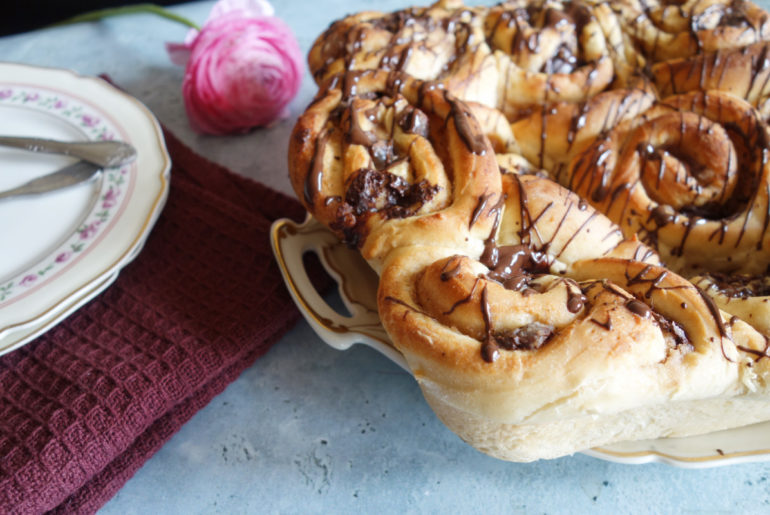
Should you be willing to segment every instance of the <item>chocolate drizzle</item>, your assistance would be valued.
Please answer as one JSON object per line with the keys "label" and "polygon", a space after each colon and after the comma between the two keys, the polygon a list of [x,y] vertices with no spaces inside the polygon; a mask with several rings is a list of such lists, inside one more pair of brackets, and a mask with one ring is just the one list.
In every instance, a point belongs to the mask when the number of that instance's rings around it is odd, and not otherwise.
{"label": "chocolate drizzle", "polygon": [[307,173],[304,188],[304,198],[307,206],[313,206],[318,193],[323,189],[323,172],[324,166],[323,159],[328,137],[328,131],[324,131],[316,138],[313,156],[310,162],[309,169]]}
{"label": "chocolate drizzle", "polygon": [[501,284],[507,289],[515,291],[522,291],[529,283],[533,274],[549,273],[551,259],[544,253],[535,251],[527,245],[515,245],[511,246],[496,247],[494,252],[490,252],[481,262],[491,270],[486,277]]}
{"label": "chocolate drizzle", "polygon": [[646,304],[636,299],[632,299],[627,302],[625,306],[630,311],[636,315],[642,318],[650,318],[652,311]]}
{"label": "chocolate drizzle", "polygon": [[499,357],[501,348],[509,351],[518,350],[536,350],[543,346],[554,334],[554,328],[549,325],[535,322],[510,330],[493,332],[491,321],[491,313],[487,295],[487,285],[481,290],[480,301],[481,311],[485,329],[481,347],[481,357],[488,363],[494,363]]}
{"label": "chocolate drizzle", "polygon": [[[532,54],[541,54],[544,50],[541,40],[543,31],[550,29],[561,37],[557,45],[548,45],[551,53],[536,62],[542,62],[538,68],[529,71],[550,74],[568,74],[587,64],[583,54],[581,35],[585,27],[593,18],[589,9],[579,2],[565,2],[558,7],[554,4],[544,8],[534,5],[510,8],[498,6],[499,12],[495,21],[487,31],[487,41],[493,48],[498,47],[510,37],[508,46],[501,49],[520,61],[517,57]],[[571,30],[564,30],[568,25]]]}
{"label": "chocolate drizzle", "polygon": [[450,112],[449,116],[453,119],[456,130],[468,151],[476,155],[482,155],[486,154],[489,144],[486,138],[477,126],[475,126],[475,121],[465,105],[458,101],[448,93],[445,93],[445,98],[450,105]]}
{"label": "chocolate drizzle", "polygon": [[583,308],[586,302],[586,298],[584,294],[578,288],[575,292],[572,287],[567,289],[568,297],[566,306],[569,312],[574,314],[580,312]]}
{"label": "chocolate drizzle", "polygon": [[429,121],[427,115],[420,110],[412,106],[409,106],[398,113],[396,122],[398,125],[404,132],[418,135],[427,138],[429,134]]}
{"label": "chocolate drizzle", "polygon": [[491,363],[497,360],[499,356],[499,344],[492,334],[491,325],[491,319],[490,308],[487,297],[487,288],[485,285],[481,293],[480,303],[485,329],[485,333],[481,348],[482,357],[486,362]]}
{"label": "chocolate drizzle", "polygon": [[721,338],[729,338],[726,328],[719,309],[713,299],[701,289],[696,287],[697,291],[703,300],[713,318]]}
{"label": "chocolate drizzle", "polygon": [[499,212],[502,206],[504,199],[501,195],[496,205],[489,207],[489,201],[496,195],[493,193],[484,193],[479,199],[472,213],[469,223],[469,229],[471,229],[477,222],[482,213],[489,208],[489,214],[494,213],[496,217],[499,217]]}
{"label": "chocolate drizzle", "polygon": [[734,299],[745,299],[753,297],[761,297],[770,296],[770,278],[764,275],[729,275],[721,273],[711,273],[706,275],[712,283],[712,287],[724,295]]}

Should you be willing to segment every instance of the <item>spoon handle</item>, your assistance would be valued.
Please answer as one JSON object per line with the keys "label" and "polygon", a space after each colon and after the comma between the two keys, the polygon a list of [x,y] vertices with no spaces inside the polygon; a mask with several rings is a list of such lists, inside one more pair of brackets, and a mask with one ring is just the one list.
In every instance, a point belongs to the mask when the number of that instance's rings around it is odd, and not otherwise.
{"label": "spoon handle", "polygon": [[119,141],[99,141],[69,142],[38,138],[28,137],[0,136],[0,145],[23,149],[34,152],[52,153],[72,156],[106,168],[114,167],[129,163],[136,158],[136,150],[130,144]]}
{"label": "spoon handle", "polygon": [[85,161],[81,161],[44,176],[31,180],[11,189],[0,192],[0,200],[13,197],[31,195],[35,195],[68,187],[89,180],[101,171],[101,167]]}

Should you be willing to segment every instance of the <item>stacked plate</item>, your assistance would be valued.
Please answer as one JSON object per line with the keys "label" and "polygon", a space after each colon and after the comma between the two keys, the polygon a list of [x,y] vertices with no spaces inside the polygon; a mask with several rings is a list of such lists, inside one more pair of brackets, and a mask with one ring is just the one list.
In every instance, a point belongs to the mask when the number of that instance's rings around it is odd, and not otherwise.
{"label": "stacked plate", "polygon": [[[42,195],[0,200],[0,354],[9,352],[45,332],[104,289],[116,278],[119,271],[137,255],[162,209],[168,194],[170,161],[158,122],[144,105],[100,79],[80,76],[65,70],[40,68],[0,62],[0,134],[70,140],[123,140],[133,145],[138,153],[136,161],[122,167],[105,170],[100,179]],[[0,190],[5,190],[74,162],[72,158],[0,148]]]}

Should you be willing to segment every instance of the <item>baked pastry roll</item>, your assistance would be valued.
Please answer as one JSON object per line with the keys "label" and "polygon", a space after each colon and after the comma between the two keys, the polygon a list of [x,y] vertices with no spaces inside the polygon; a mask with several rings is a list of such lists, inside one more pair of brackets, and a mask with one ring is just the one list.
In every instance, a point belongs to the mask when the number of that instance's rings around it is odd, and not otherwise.
{"label": "baked pastry roll", "polygon": [[664,99],[635,119],[620,125],[595,141],[572,161],[566,185],[588,200],[622,227],[626,235],[638,234],[641,239],[658,250],[667,266],[689,276],[703,271],[729,273],[764,274],[770,264],[770,167],[768,163],[768,129],[757,111],[746,101],[726,93],[709,91],[683,94]]}
{"label": "baked pastry roll", "polygon": [[718,90],[731,93],[744,99],[758,109],[766,122],[770,117],[770,60],[770,42],[763,41],[746,46],[699,54],[689,58],[675,59],[655,64],[651,68],[651,73],[656,86],[662,97],[692,91]]}
{"label": "baked pastry roll", "polygon": [[352,246],[358,247],[375,269],[390,250],[396,247],[427,242],[481,253],[483,235],[488,234],[494,219],[483,207],[501,202],[500,176],[492,147],[466,105],[433,84],[417,81],[401,74],[369,70],[332,77],[295,125],[289,147],[289,168],[293,186],[308,211]]}
{"label": "baked pastry roll", "polygon": [[472,54],[484,43],[481,16],[486,9],[465,7],[460,0],[441,0],[428,7],[414,7],[390,13],[367,11],[354,14],[332,23],[327,30],[316,39],[308,55],[308,62],[311,73],[319,85],[331,76],[349,71],[373,69],[402,72],[418,79],[430,80],[445,76],[465,75],[479,64]]}
{"label": "baked pastry roll", "polygon": [[481,257],[458,254],[447,248],[420,245],[395,249],[386,259],[377,296],[381,319],[398,349],[404,354],[430,405],[447,426],[473,446],[498,458],[521,461],[550,458],[615,441],[696,434],[770,418],[770,404],[763,399],[770,360],[757,360],[755,353],[765,350],[765,338],[746,323],[723,315],[711,300],[685,279],[658,265],[656,255],[637,242],[624,242],[615,226],[578,197],[545,178],[505,176],[507,198],[494,239]]}
{"label": "baked pastry roll", "polygon": [[527,114],[529,108],[553,101],[581,101],[609,88],[625,85],[640,63],[636,53],[629,49],[617,17],[608,5],[579,1],[569,2],[512,0],[490,8],[464,6],[460,0],[442,0],[426,8],[412,8],[392,13],[363,12],[336,21],[315,41],[308,58],[311,72],[318,83],[332,75],[350,70],[375,69],[403,72],[419,79],[437,81],[459,98],[499,109],[511,120]]}
{"label": "baked pastry roll", "polygon": [[646,81],[640,80],[634,88],[625,88],[606,91],[582,102],[557,102],[544,104],[511,124],[511,133],[516,145],[516,151],[536,167],[544,170],[555,180],[563,182],[569,163],[601,134],[605,134],[619,124],[632,121],[650,108],[656,100],[655,92]]}
{"label": "baked pastry roll", "polygon": [[663,0],[620,0],[612,3],[613,8],[622,17],[624,29],[635,45],[650,63],[714,52],[720,49],[741,47],[770,38],[770,18],[765,11],[752,2],[745,0],[687,0],[683,2],[671,2]]}
{"label": "baked pastry roll", "polygon": [[764,335],[768,342],[764,349],[751,351],[755,353],[758,358],[770,357],[770,279],[764,274],[751,275],[739,274],[707,273],[690,279],[693,283],[713,298],[718,307],[731,315],[747,322]]}
{"label": "baked pastry roll", "polygon": [[289,166],[293,187],[309,212],[362,254],[379,275],[378,310],[384,327],[408,363],[432,408],[453,431],[478,449],[504,459],[522,461],[554,457],[617,441],[698,434],[770,420],[770,280],[770,169],[768,15],[749,2],[705,0],[680,2],[512,0],[490,7],[465,7],[459,0],[443,0],[427,7],[416,7],[388,14],[365,11],[336,22],[314,42],[308,61],[321,90],[295,126],[290,144]]}
{"label": "baked pastry roll", "polygon": [[627,52],[618,20],[607,5],[578,1],[572,2],[511,0],[490,8],[484,19],[486,41],[491,51],[497,78],[496,82],[485,81],[486,89],[479,98],[465,89],[463,83],[451,78],[447,79],[448,88],[464,99],[475,100],[499,109],[512,121],[527,115],[531,108],[558,101],[580,102],[612,87],[624,86],[631,80],[638,62],[634,60],[634,54]]}

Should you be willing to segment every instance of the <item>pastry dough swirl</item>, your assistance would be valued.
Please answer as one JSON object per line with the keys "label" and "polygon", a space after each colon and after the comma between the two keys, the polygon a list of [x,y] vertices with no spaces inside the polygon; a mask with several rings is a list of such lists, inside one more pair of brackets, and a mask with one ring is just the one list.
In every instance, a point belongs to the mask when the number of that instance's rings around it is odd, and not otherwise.
{"label": "pastry dough swirl", "polygon": [[638,56],[626,45],[618,17],[607,5],[578,0],[566,3],[550,0],[531,2],[512,0],[490,8],[464,6],[460,0],[442,0],[426,8],[412,8],[392,13],[365,12],[352,15],[333,23],[315,42],[308,57],[311,72],[318,83],[335,74],[352,70],[375,69],[404,72],[418,79],[438,81],[459,98],[499,109],[511,120],[524,116],[531,107],[554,101],[580,102],[608,88],[627,84],[639,63]]}
{"label": "pastry dough swirl", "polygon": [[293,185],[308,210],[349,244],[360,248],[363,256],[375,266],[392,248],[428,241],[472,251],[480,251],[483,238],[489,231],[494,219],[479,206],[501,200],[500,177],[493,150],[466,105],[439,87],[397,74],[374,71],[362,71],[334,77],[328,82],[296,124],[290,141],[289,168]]}
{"label": "pastry dough swirl", "polygon": [[768,159],[769,144],[767,128],[751,105],[734,96],[715,91],[672,96],[662,100],[638,118],[609,132],[572,160],[567,184],[619,224],[627,235],[636,234],[659,251],[665,263],[680,273],[692,274],[698,271],[764,273],[770,263],[770,166]]}
{"label": "pastry dough swirl", "polygon": [[755,4],[746,0],[687,0],[683,2],[671,2],[663,0],[621,0],[612,4],[624,21],[624,29],[646,58],[652,62],[688,57],[721,49],[742,47],[756,42],[770,39],[770,16]]}

